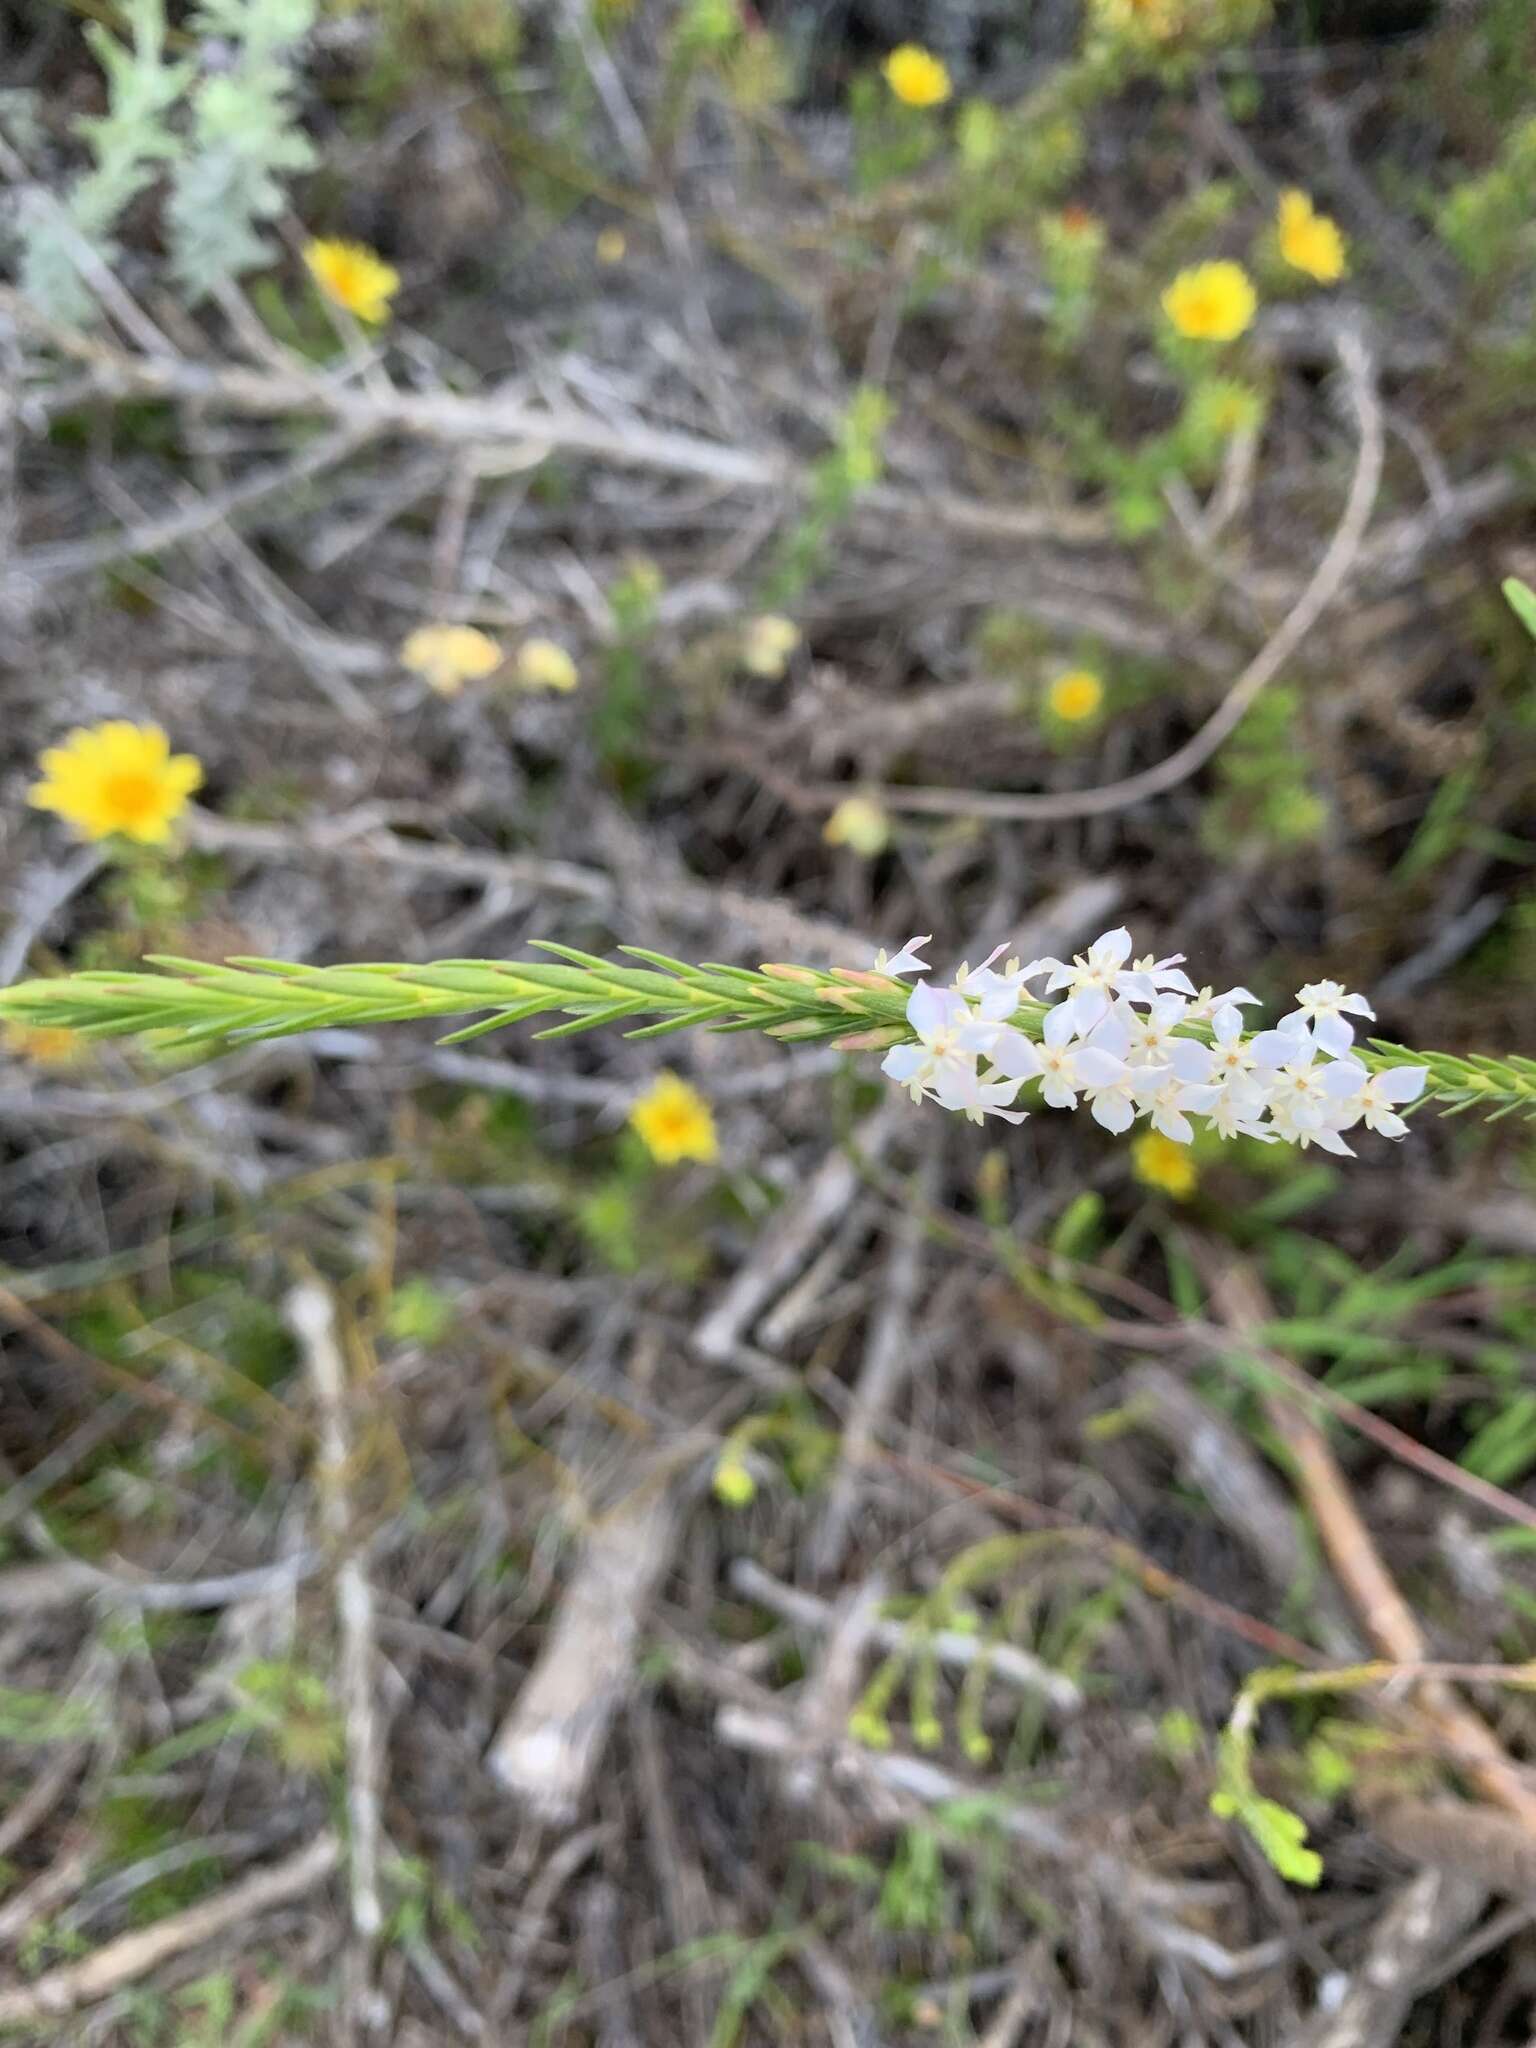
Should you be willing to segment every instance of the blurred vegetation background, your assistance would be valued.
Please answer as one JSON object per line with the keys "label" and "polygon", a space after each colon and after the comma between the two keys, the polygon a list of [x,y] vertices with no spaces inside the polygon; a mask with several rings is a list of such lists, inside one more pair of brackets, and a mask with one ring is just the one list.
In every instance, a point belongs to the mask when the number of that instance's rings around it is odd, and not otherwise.
{"label": "blurred vegetation background", "polygon": [[[695,960],[855,967],[927,930],[937,959],[1076,951],[1109,925],[1276,1010],[1323,976],[1372,994],[1385,1038],[1459,1054],[1536,1052],[1536,649],[1500,585],[1536,576],[1536,13],[1516,0],[4,0],[0,7],[0,980],[174,955],[418,961],[637,944]],[[1536,1157],[1528,1122],[1434,1116],[1344,1162],[1258,1144],[1123,1142],[1047,1111],[1000,1135],[892,1098],[870,1060],[739,1035],[435,1044],[429,1025],[327,1030],[200,1060],[14,1026],[0,1047],[0,2021],[23,2039],[93,2043],[965,2044],[1528,2043],[1536,1882]],[[159,813],[28,805],[43,751],[114,722],[157,726],[189,767]]]}

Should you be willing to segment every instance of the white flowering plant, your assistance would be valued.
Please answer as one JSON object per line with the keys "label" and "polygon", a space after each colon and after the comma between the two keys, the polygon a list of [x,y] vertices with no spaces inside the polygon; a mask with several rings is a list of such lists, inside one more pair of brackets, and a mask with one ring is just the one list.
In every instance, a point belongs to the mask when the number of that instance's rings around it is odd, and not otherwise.
{"label": "white flowering plant", "polygon": [[316,967],[257,958],[218,963],[155,957],[150,972],[91,971],[27,982],[0,992],[0,1020],[72,1029],[89,1038],[143,1033],[170,1050],[459,1013],[477,1018],[444,1041],[452,1044],[543,1015],[563,1018],[537,1035],[552,1038],[623,1023],[631,1037],[651,1038],[696,1025],[719,1031],[756,1030],[786,1041],[829,1040],[847,1052],[882,1052],[884,1073],[913,1097],[970,1118],[1022,1122],[1031,1102],[1088,1114],[1116,1135],[1142,1120],[1176,1144],[1190,1144],[1200,1123],[1217,1134],[1353,1156],[1345,1135],[1362,1128],[1392,1139],[1406,1134],[1405,1110],[1425,1098],[1499,1114],[1536,1111],[1536,1060],[1412,1051],[1381,1040],[1356,1041],[1356,1024],[1375,1018],[1367,999],[1328,979],[1306,985],[1274,1028],[1249,1032],[1242,1013],[1258,1001],[1246,988],[1194,987],[1180,956],[1137,956],[1128,929],[1107,931],[1072,960],[1007,958],[1006,945],[936,986],[919,937],[867,968],[695,966],[643,948],[623,947],[624,964],[549,942],[542,961],[457,960]]}

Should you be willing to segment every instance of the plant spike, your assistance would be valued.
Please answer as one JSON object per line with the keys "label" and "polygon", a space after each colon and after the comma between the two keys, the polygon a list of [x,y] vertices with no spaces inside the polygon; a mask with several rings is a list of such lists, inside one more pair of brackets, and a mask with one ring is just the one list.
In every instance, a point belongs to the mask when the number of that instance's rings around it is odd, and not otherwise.
{"label": "plant spike", "polygon": [[[829,1040],[851,1051],[881,1050],[917,1041],[907,1016],[911,990],[892,974],[862,969],[819,970],[792,963],[768,963],[755,970],[715,963],[695,966],[640,947],[623,947],[624,964],[551,942],[540,944],[551,960],[515,961],[456,959],[424,964],[367,962],[327,967],[247,956],[221,963],[151,955],[145,971],[91,970],[0,989],[0,1023],[72,1029],[87,1038],[141,1035],[162,1049],[191,1051],[327,1028],[357,1028],[416,1018],[473,1017],[442,1041],[453,1044],[541,1016],[552,1019],[539,1037],[562,1037],[642,1018],[626,1035],[642,1039],[692,1027],[721,1031],[757,1030],[789,1043]],[[1489,1114],[1536,1113],[1536,1059],[1413,1051],[1381,1039],[1352,1048],[1350,1056],[1374,1074],[1405,1063],[1428,1069],[1425,1094],[1454,1112],[1474,1107]],[[1038,1045],[1054,1008],[1021,990],[1008,1027]],[[1209,1045],[1212,1028],[1203,1020],[1177,1025],[1177,1035]]]}

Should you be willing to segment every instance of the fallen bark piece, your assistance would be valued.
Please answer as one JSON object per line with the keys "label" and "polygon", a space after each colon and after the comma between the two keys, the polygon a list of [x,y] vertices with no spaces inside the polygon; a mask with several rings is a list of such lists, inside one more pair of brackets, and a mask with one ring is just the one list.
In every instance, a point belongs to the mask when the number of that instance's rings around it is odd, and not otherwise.
{"label": "fallen bark piece", "polygon": [[540,1818],[557,1825],[575,1816],[609,1736],[612,1721],[628,1690],[641,1631],[655,1593],[671,1561],[682,1526],[679,1505],[664,1479],[653,1476],[592,1524],[539,1659],[487,1753],[486,1764],[493,1776]]}
{"label": "fallen bark piece", "polygon": [[145,1976],[168,1959],[256,1919],[260,1914],[304,1895],[334,1871],[341,1857],[338,1837],[326,1831],[289,1859],[264,1869],[214,1897],[144,1928],[117,1938],[83,1960],[51,1970],[28,1986],[0,1992],[0,2026],[19,2026],[67,2014]]}

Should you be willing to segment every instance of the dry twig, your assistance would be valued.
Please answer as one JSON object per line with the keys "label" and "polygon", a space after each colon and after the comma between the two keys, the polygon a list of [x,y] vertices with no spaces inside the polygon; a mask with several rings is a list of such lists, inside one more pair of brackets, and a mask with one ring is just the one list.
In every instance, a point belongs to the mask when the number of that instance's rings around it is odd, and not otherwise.
{"label": "dry twig", "polygon": [[1366,1955],[1336,2005],[1319,2013],[1289,2040],[1288,2048],[1393,2048],[1422,1982],[1446,1948],[1455,1944],[1476,1918],[1486,1898],[1482,1887],[1472,1880],[1424,1868],[1399,1892],[1375,1928]]}
{"label": "dry twig", "polygon": [[538,1816],[552,1823],[568,1822],[578,1810],[607,1741],[613,1717],[626,1695],[649,1606],[672,1558],[682,1525],[673,1469],[645,1474],[620,1503],[592,1519],[538,1661],[486,1754],[491,1774]]}
{"label": "dry twig", "polygon": [[36,2025],[60,2017],[144,1977],[163,1962],[234,1930],[245,1930],[264,1913],[305,1896],[333,1872],[340,1859],[340,1844],[335,1834],[323,1832],[293,1856],[188,1909],[113,1940],[83,1960],[51,1970],[27,1986],[0,1992],[0,2026]]}
{"label": "dry twig", "polygon": [[313,1278],[302,1282],[288,1294],[285,1316],[302,1350],[319,1413],[320,1459],[317,1474],[321,1521],[334,1558],[334,1587],[340,1645],[339,1691],[345,1727],[348,1830],[348,1873],[353,1942],[349,1963],[351,2018],[366,2027],[377,2017],[370,1985],[372,1947],[383,1926],[383,1911],[379,1893],[380,1813],[383,1747],[374,1682],[375,1604],[348,1492],[353,1460],[346,1365],[338,1333],[336,1304],[328,1286]]}
{"label": "dry twig", "polygon": [[[947,1630],[924,1636],[924,1646],[942,1665],[961,1670],[984,1658],[990,1676],[1025,1692],[1041,1694],[1056,1713],[1069,1716],[1082,1708],[1082,1694],[1076,1683],[1029,1653],[1009,1643],[988,1643],[959,1631]],[[741,1557],[730,1568],[735,1591],[796,1627],[824,1634],[831,1625],[834,1611],[830,1603],[815,1595],[781,1583],[750,1558]],[[875,1618],[868,1632],[871,1641],[886,1650],[898,1649],[909,1642],[911,1630],[899,1620]]]}

